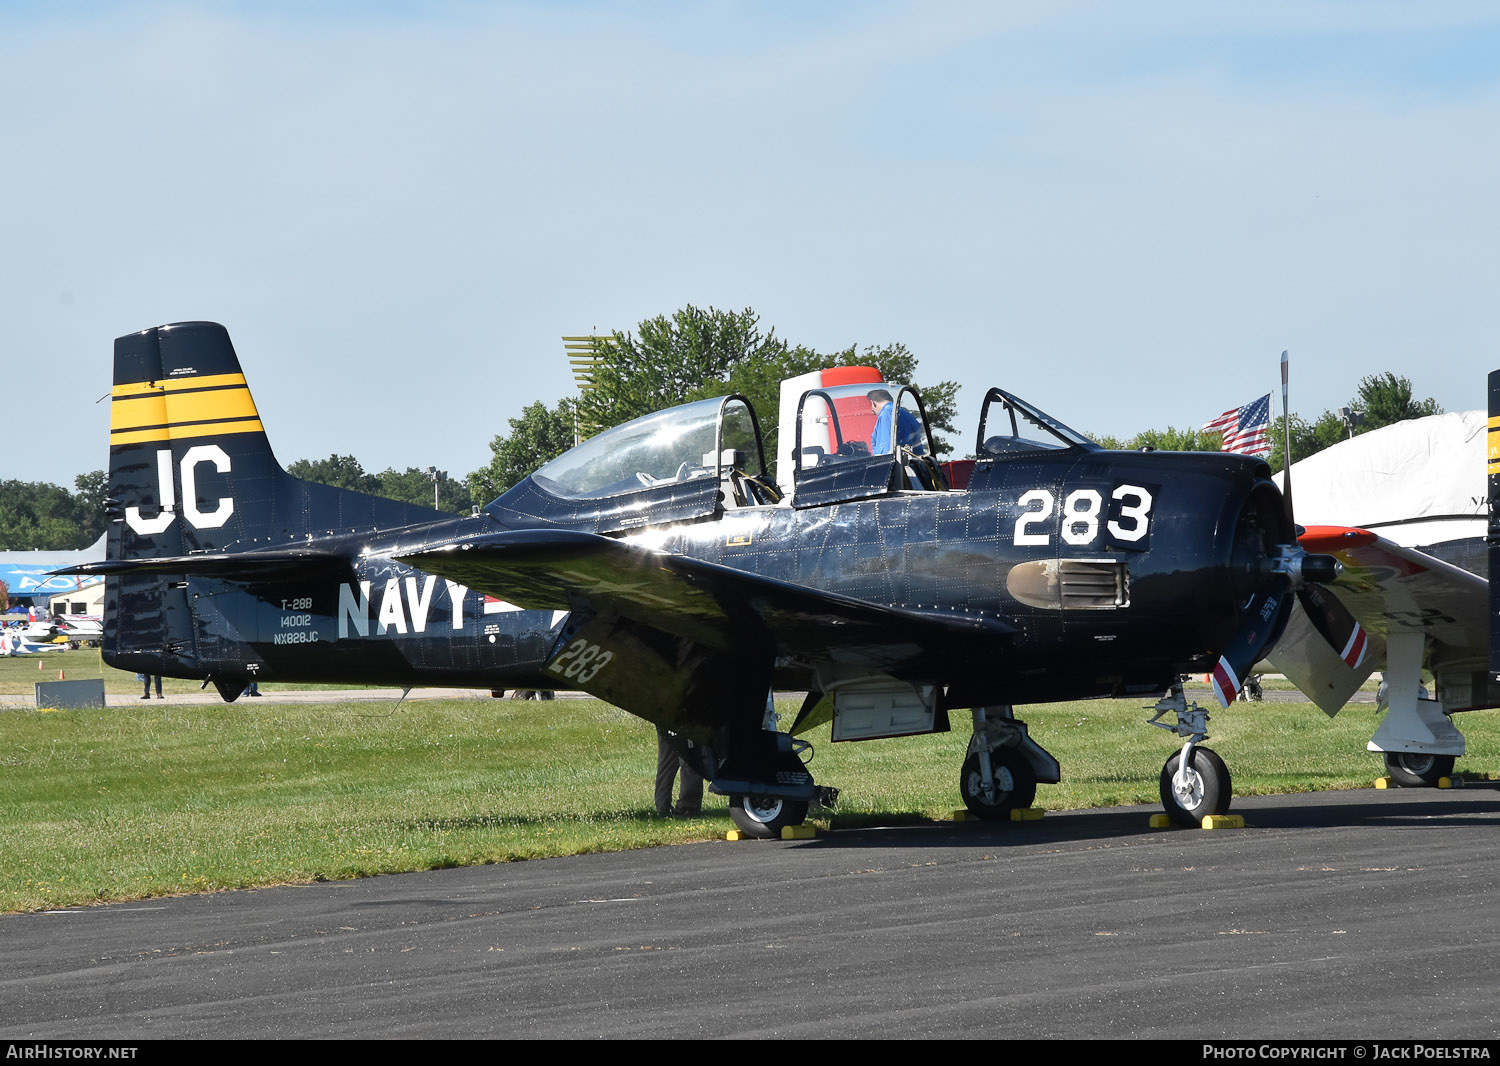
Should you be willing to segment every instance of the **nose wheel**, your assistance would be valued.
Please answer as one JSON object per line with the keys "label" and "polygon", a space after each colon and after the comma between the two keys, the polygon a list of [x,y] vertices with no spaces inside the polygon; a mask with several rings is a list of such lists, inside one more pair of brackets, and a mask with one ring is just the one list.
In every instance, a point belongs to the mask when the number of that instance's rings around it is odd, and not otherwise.
{"label": "nose wheel", "polygon": [[[1170,731],[1185,740],[1181,749],[1165,762],[1160,775],[1160,795],[1165,812],[1174,824],[1189,827],[1200,826],[1204,817],[1227,813],[1232,797],[1232,783],[1226,763],[1211,749],[1201,746],[1208,737],[1206,730],[1210,715],[1195,704],[1188,704],[1180,682],[1174,685],[1169,695],[1155,705],[1155,713],[1148,723]],[[1160,720],[1170,714],[1174,720],[1170,725]]]}
{"label": "nose wheel", "polygon": [[1160,796],[1167,814],[1174,823],[1187,827],[1198,827],[1206,816],[1227,813],[1232,797],[1232,785],[1229,771],[1222,759],[1211,749],[1196,746],[1191,749],[1190,761],[1185,771],[1181,771],[1183,754],[1179,751],[1164,764],[1160,777]]}

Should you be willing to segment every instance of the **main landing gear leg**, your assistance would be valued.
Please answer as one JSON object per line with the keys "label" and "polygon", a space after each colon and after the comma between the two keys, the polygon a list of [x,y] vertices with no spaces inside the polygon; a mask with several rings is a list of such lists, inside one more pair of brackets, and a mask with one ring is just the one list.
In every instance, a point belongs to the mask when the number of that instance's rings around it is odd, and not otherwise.
{"label": "main landing gear leg", "polygon": [[[773,789],[758,781],[756,791],[729,791],[729,813],[736,826],[749,837],[767,839],[780,838],[782,828],[804,824],[811,799],[817,799],[823,806],[832,807],[837,799],[838,789],[816,786],[801,757],[812,747],[807,742],[796,740],[778,730],[778,717],[775,712],[773,694],[768,692],[761,734],[774,748],[766,754],[774,767],[775,784]],[[713,790],[718,792],[717,781]]]}
{"label": "main landing gear leg", "polygon": [[[1157,702],[1154,715],[1148,722],[1186,739],[1181,750],[1168,759],[1161,770],[1159,789],[1164,809],[1174,823],[1188,827],[1200,826],[1205,816],[1227,813],[1232,797],[1232,784],[1227,766],[1214,750],[1200,746],[1208,737],[1206,729],[1210,714],[1195,703],[1188,705],[1180,682],[1175,684],[1168,696]],[[1157,720],[1169,713],[1175,714],[1175,724],[1168,724]]]}
{"label": "main landing gear leg", "polygon": [[1394,782],[1404,787],[1435,787],[1441,778],[1452,775],[1455,757],[1465,754],[1466,740],[1444,712],[1440,702],[1426,698],[1427,692],[1420,686],[1425,637],[1423,633],[1403,633],[1388,634],[1381,700],[1387,708],[1384,717],[1367,747],[1383,753],[1387,772]]}
{"label": "main landing gear leg", "polygon": [[1061,779],[1057,760],[1029,737],[1026,724],[1016,719],[1010,705],[972,709],[974,731],[961,772],[961,793],[968,809],[979,818],[987,820],[1007,820],[1012,810],[1029,808],[1033,802],[1038,781],[1054,783]]}

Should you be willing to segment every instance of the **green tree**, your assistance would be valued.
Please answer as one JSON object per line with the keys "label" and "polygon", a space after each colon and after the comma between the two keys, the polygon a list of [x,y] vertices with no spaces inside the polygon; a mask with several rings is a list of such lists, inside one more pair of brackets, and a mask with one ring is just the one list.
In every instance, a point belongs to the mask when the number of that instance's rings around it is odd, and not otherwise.
{"label": "green tree", "polygon": [[1201,451],[1216,452],[1221,450],[1221,437],[1218,433],[1206,432],[1200,429],[1168,427],[1164,430],[1150,429],[1142,431],[1127,439],[1123,440],[1112,435],[1084,434],[1105,449],[1114,450],[1139,450],[1146,449],[1164,451]]}
{"label": "green tree", "polygon": [[[874,364],[891,383],[915,384],[918,359],[902,343],[860,348],[857,344],[831,354],[789,344],[770,330],[762,332],[759,317],[751,308],[738,313],[689,306],[668,316],[660,316],[641,322],[636,334],[618,332],[596,342],[606,361],[594,377],[594,387],[580,398],[577,410],[586,435],[675,404],[736,392],[746,395],[756,410],[770,456],[776,448],[780,380],[829,366]],[[953,433],[958,385],[949,380],[925,387],[917,386],[935,433]],[[935,441],[939,455],[951,452],[951,445],[939,435]]]}
{"label": "green tree", "polygon": [[[1415,402],[1410,380],[1389,372],[1361,378],[1357,393],[1349,405],[1364,416],[1354,431],[1356,435],[1404,420],[1442,413],[1442,408],[1431,398]],[[1338,414],[1326,410],[1312,422],[1294,412],[1288,419],[1273,417],[1270,428],[1271,450],[1268,458],[1273,472],[1282,470],[1284,427],[1289,423],[1291,461],[1296,463],[1348,438],[1350,430]],[[1218,451],[1220,446],[1220,435],[1168,427],[1166,431],[1147,430],[1122,443],[1117,437],[1093,437],[1104,447],[1134,449],[1149,445],[1158,450],[1189,451]]]}
{"label": "green tree", "polygon": [[750,361],[776,362],[783,358],[789,346],[773,334],[775,329],[762,333],[758,316],[750,308],[738,313],[709,308],[705,310],[690,305],[668,316],[660,315],[639,323],[638,334],[617,331],[595,343],[605,360],[594,374],[593,385],[578,401],[578,414],[586,435],[682,402],[698,394],[705,383],[729,381],[735,368]]}
{"label": "green tree", "polygon": [[287,472],[298,478],[336,487],[372,494],[379,494],[380,482],[377,476],[366,473],[356,457],[332,454],[326,459],[313,461],[301,459],[292,462],[286,468]]}
{"label": "green tree", "polygon": [[565,397],[553,409],[538,400],[524,408],[520,418],[509,418],[510,433],[495,436],[491,442],[492,458],[488,465],[468,475],[470,497],[477,502],[493,500],[542,465],[573,446],[575,439],[575,402]]}
{"label": "green tree", "polygon": [[[366,473],[356,457],[335,455],[315,461],[300,459],[287,465],[287,472],[299,478],[338,488],[356,491],[431,509],[433,505],[433,477],[424,469],[409,467],[402,471],[389,468],[377,474]],[[468,485],[463,481],[450,479],[445,472],[440,472],[439,487],[439,509],[453,513],[467,513],[471,505]]]}
{"label": "green tree", "polygon": [[1126,445],[1127,449],[1138,450],[1147,448],[1160,451],[1203,451],[1216,452],[1222,449],[1222,436],[1216,432],[1207,432],[1201,429],[1187,428],[1180,429],[1170,426],[1164,430],[1146,430],[1135,435]]}
{"label": "green tree", "polygon": [[[1341,418],[1332,412],[1325,410],[1316,421],[1311,422],[1294,412],[1289,418],[1291,459],[1294,464],[1347,438],[1347,430]],[[1284,420],[1278,417],[1272,421],[1271,434],[1272,449],[1269,459],[1272,470],[1278,472],[1284,467],[1283,446]]]}
{"label": "green tree", "polygon": [[[1093,438],[1104,447],[1136,450],[1148,447],[1158,451],[1191,451],[1220,452],[1222,443],[1220,434],[1199,429],[1169,427],[1164,430],[1144,430],[1123,443],[1113,437]],[[1295,413],[1291,417],[1291,443],[1292,461],[1296,462],[1342,439],[1343,425],[1338,416],[1326,412],[1313,424]],[[1267,458],[1274,472],[1282,468],[1282,418],[1272,420],[1270,432],[1271,450]]]}
{"label": "green tree", "polygon": [[107,495],[107,476],[104,470],[95,470],[76,476],[74,496],[83,525],[102,533],[105,525],[104,502]]}
{"label": "green tree", "polygon": [[1442,413],[1442,407],[1431,397],[1421,401],[1414,401],[1412,383],[1406,378],[1388,371],[1381,374],[1369,375],[1361,379],[1357,393],[1350,405],[1363,414],[1363,421],[1355,430],[1356,435],[1409,419],[1423,417]]}
{"label": "green tree", "polygon": [[[382,497],[428,508],[434,506],[434,477],[425,469],[410,467],[401,472],[389,467],[377,476],[379,487],[375,493]],[[438,509],[452,513],[467,513],[471,506],[471,497],[466,481],[449,478],[445,471],[438,471],[437,484],[437,497]]]}
{"label": "green tree", "polygon": [[[1415,401],[1410,379],[1388,372],[1362,377],[1355,396],[1348,405],[1361,415],[1352,432],[1355,436],[1402,421],[1442,413],[1442,408],[1433,398]],[[1291,459],[1294,464],[1350,437],[1350,431],[1342,417],[1326,409],[1315,421],[1309,421],[1293,412],[1290,418],[1290,441]],[[1283,468],[1282,419],[1273,420],[1273,448],[1270,460],[1274,472]]]}
{"label": "green tree", "polygon": [[60,486],[48,483],[7,480],[0,483],[0,550],[66,550],[86,547],[98,538],[104,527],[105,518],[101,508],[91,506]]}

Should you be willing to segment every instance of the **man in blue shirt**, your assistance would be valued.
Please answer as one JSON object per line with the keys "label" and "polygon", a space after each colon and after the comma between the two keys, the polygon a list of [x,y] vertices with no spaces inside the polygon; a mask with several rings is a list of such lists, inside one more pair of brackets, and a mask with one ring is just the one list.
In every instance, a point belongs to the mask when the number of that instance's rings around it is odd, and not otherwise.
{"label": "man in blue shirt", "polygon": [[904,408],[897,408],[890,393],[883,389],[876,389],[867,394],[876,419],[870,445],[872,455],[892,453],[892,418],[896,420],[898,443],[904,447],[915,448],[922,440],[922,428],[915,416]]}

